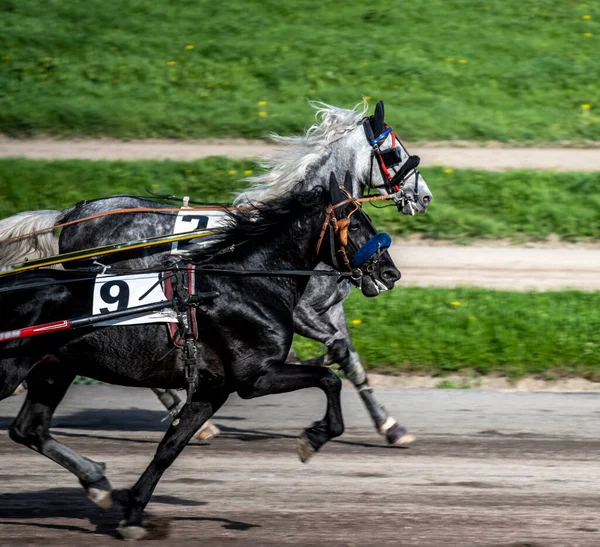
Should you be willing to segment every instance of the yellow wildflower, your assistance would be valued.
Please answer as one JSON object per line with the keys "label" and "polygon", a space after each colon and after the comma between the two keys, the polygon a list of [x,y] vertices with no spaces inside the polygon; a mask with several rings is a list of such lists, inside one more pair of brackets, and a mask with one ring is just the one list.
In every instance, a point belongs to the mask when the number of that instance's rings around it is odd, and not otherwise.
{"label": "yellow wildflower", "polygon": [[462,64],[466,64],[467,62],[468,61],[464,59],[460,59],[459,58],[458,63]]}
{"label": "yellow wildflower", "polygon": [[362,97],[364,101],[368,101],[371,100],[372,97],[367,95],[366,95]]}
{"label": "yellow wildflower", "polygon": [[267,112],[265,111],[259,111],[258,114],[259,117],[265,117],[267,116]]}
{"label": "yellow wildflower", "polygon": [[453,169],[449,168],[445,169],[444,169],[443,173],[446,174],[451,174],[453,171]]}
{"label": "yellow wildflower", "polygon": [[171,66],[175,65],[176,63],[176,62],[171,60],[170,62],[169,60],[167,64]]}
{"label": "yellow wildflower", "polygon": [[236,175],[237,173],[237,171],[235,170],[229,170],[228,173],[228,175]]}
{"label": "yellow wildflower", "polygon": [[194,45],[189,44],[185,46],[186,51],[187,50],[190,50],[194,49]]}
{"label": "yellow wildflower", "polygon": [[451,301],[451,305],[456,307],[461,306],[461,302],[457,301],[453,301],[452,303]]}
{"label": "yellow wildflower", "polygon": [[582,18],[585,20],[591,20],[592,18],[592,16],[587,14],[585,16],[584,14]]}
{"label": "yellow wildflower", "polygon": [[447,62],[454,62],[454,58],[452,57],[448,57],[444,60]]}
{"label": "yellow wildflower", "polygon": [[354,319],[353,321],[352,319],[352,324],[355,325],[360,325],[362,322],[362,320],[358,319]]}
{"label": "yellow wildflower", "polygon": [[267,105],[267,101],[262,100],[258,102],[258,105],[261,106],[265,106]]}
{"label": "yellow wildflower", "polygon": [[583,110],[589,110],[591,109],[591,105],[589,104],[582,104],[581,107]]}
{"label": "yellow wildflower", "polygon": [[251,175],[253,174],[253,170],[245,170],[244,173],[244,175]]}
{"label": "yellow wildflower", "polygon": [[591,32],[588,32],[584,33],[584,36],[587,37],[591,37],[592,35],[592,33]]}

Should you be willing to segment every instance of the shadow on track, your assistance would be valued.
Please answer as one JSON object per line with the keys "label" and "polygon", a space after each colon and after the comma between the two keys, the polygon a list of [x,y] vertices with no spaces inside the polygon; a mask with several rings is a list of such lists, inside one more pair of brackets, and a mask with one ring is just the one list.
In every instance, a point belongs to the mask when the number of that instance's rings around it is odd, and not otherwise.
{"label": "shadow on track", "polygon": [[[120,504],[116,503],[107,511],[101,511],[87,499],[83,490],[79,488],[53,488],[48,490],[0,494],[0,525],[30,526],[52,530],[59,530],[79,532],[86,534],[102,534],[117,537],[116,528],[123,517]],[[260,525],[216,517],[160,517],[155,520],[161,524],[177,521],[210,521],[222,523],[222,528],[230,530],[245,531]],[[191,500],[168,495],[155,495],[152,504],[164,504],[176,506],[198,507],[207,506],[208,502]],[[63,524],[40,522],[31,522],[58,518],[86,520],[96,527],[94,530],[73,524]]]}

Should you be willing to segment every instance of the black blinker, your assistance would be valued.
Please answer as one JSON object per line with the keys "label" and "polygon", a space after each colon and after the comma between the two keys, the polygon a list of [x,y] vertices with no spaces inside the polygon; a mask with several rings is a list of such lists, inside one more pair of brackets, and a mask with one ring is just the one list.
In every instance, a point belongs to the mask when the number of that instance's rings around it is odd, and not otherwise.
{"label": "black blinker", "polygon": [[401,163],[402,160],[400,151],[396,148],[394,148],[381,152],[381,157],[386,167],[389,167]]}

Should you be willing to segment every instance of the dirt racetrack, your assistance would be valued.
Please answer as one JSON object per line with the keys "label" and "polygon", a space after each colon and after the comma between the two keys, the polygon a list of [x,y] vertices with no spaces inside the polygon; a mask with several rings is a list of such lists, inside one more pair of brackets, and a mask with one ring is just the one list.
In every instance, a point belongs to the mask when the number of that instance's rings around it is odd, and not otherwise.
{"label": "dirt racetrack", "polygon": [[[157,545],[324,545],[333,546],[418,545],[571,546],[600,544],[600,517],[598,510],[600,394],[517,393],[465,390],[378,389],[387,408],[419,437],[410,448],[386,448],[372,428],[355,392],[345,388],[343,400],[347,431],[339,440],[328,445],[306,465],[299,463],[294,452],[294,436],[323,413],[324,399],[318,390],[246,401],[233,397],[215,418],[224,435],[207,443],[192,442],[162,479],[148,508],[155,520],[157,540],[141,543]],[[88,502],[76,479],[50,461],[10,441],[5,430],[22,402],[22,395],[0,402],[0,545],[117,545],[113,530],[121,517],[117,506],[104,513]],[[148,462],[165,426],[159,404],[148,390],[98,386],[73,386],[56,417],[54,432],[56,437],[87,456],[107,463],[107,475],[115,489],[132,485]]]}
{"label": "dirt racetrack", "polygon": [[[226,156],[241,158],[272,155],[277,152],[278,146],[264,141],[237,139],[193,141],[170,139],[119,140],[83,138],[71,140],[46,138],[14,139],[0,135],[0,157],[26,157],[32,159],[80,159],[103,160],[168,159],[189,161],[209,156]],[[449,142],[432,142],[428,143],[404,143],[409,151],[422,157],[421,166],[438,166],[499,171],[510,169],[547,169],[563,171],[600,171],[600,156],[597,143],[591,143],[584,147],[562,148],[558,147],[520,148],[499,143]]]}

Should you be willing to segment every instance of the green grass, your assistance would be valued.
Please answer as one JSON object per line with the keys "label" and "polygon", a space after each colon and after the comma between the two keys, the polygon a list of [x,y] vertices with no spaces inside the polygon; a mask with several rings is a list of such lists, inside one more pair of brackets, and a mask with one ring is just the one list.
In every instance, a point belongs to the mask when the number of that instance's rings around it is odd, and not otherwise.
{"label": "green grass", "polygon": [[[600,292],[590,293],[576,292],[518,293],[470,289],[403,288],[400,283],[392,292],[378,296],[376,302],[365,298],[355,289],[345,305],[353,342],[367,367],[388,373],[408,372],[441,375],[467,371],[477,374],[499,373],[514,379],[530,374],[551,378],[561,376],[577,375],[600,381]],[[312,356],[319,348],[316,343],[298,338],[294,344],[302,357]],[[439,387],[457,387],[444,384]]]}
{"label": "green grass", "polygon": [[[435,167],[421,170],[435,197],[427,214],[408,217],[398,214],[394,207],[379,209],[366,205],[367,210],[380,230],[386,230],[396,235],[407,236],[418,233],[426,237],[464,242],[478,238],[511,238],[517,241],[543,239],[554,233],[565,240],[600,239],[600,173],[510,172],[484,172],[457,170],[447,173]],[[66,208],[81,200],[120,193],[145,194],[146,188],[162,193],[188,195],[198,200],[229,200],[231,191],[245,186],[239,180],[246,172],[256,169],[251,162],[230,160],[225,158],[210,158],[194,162],[167,162],[145,161],[128,162],[54,161],[35,161],[20,159],[0,159],[0,218],[25,210]]]}
{"label": "green grass", "polygon": [[109,135],[119,137],[261,137],[268,131],[299,132],[313,120],[307,97],[350,108],[364,96],[386,100],[387,118],[406,139],[463,139],[532,142],[600,140],[600,62],[600,4],[546,0],[489,0],[481,3],[464,0],[419,0],[381,5],[353,0],[325,2],[316,1],[231,0],[225,5],[207,0],[154,1],[96,0],[0,0],[0,132],[21,136],[42,133],[61,135]]}

